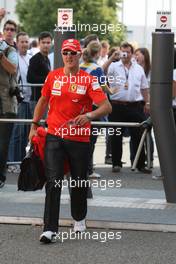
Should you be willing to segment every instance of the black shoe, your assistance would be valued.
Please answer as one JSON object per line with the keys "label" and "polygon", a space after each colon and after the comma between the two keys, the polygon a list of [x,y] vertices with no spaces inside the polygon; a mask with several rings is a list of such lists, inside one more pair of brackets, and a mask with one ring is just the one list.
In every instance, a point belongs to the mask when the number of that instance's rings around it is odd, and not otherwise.
{"label": "black shoe", "polygon": [[56,234],[56,232],[48,231],[46,231],[42,233],[39,240],[41,240],[39,241],[45,244],[54,243],[55,243],[57,239]]}
{"label": "black shoe", "polygon": [[112,171],[112,172],[116,173],[120,172],[121,168],[120,166],[116,165],[117,166],[113,166]]}
{"label": "black shoe", "polygon": [[147,168],[148,167],[140,167],[142,168],[138,168],[138,171],[145,174],[151,174],[152,172],[152,170]]}
{"label": "black shoe", "polygon": [[5,181],[1,181],[0,179],[0,188],[3,188],[5,184]]}
{"label": "black shoe", "polygon": [[112,157],[105,157],[105,164],[112,165]]}

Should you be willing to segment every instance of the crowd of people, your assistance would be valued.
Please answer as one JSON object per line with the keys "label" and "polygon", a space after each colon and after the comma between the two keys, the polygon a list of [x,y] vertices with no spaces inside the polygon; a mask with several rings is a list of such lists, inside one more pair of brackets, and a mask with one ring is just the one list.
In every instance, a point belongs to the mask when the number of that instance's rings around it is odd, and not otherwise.
{"label": "crowd of people", "polygon": [[[119,47],[114,47],[110,48],[108,41],[104,40],[100,42],[97,35],[92,34],[85,37],[83,44],[83,52],[80,61],[80,67],[90,74],[97,77],[99,83],[102,87],[106,86],[105,91],[112,105],[113,110],[111,115],[102,117],[99,121],[104,121],[129,122],[140,122],[144,121],[149,113],[148,109],[149,105],[150,57],[147,48],[140,48],[134,51],[132,45],[128,43],[124,43]],[[16,70],[17,84],[20,84],[16,97],[18,101],[17,117],[22,119],[24,118],[28,119],[32,118],[37,101],[39,100],[42,86],[48,74],[53,66],[50,61],[48,56],[52,45],[52,36],[50,32],[41,32],[38,38],[38,46],[35,39],[33,40],[31,50],[29,35],[25,32],[17,32],[17,24],[13,21],[9,20],[4,24],[2,38],[4,43],[10,46],[16,54],[18,64]],[[20,124],[14,124],[10,138],[8,155],[7,160],[11,162],[16,161],[21,161],[25,155],[25,149],[28,140],[29,126]],[[106,132],[106,147],[105,164],[112,164],[112,172],[119,172],[123,164],[121,160],[122,154],[122,148],[123,129],[120,137],[114,136],[110,137]],[[130,158],[132,164],[134,159],[141,135],[142,130],[134,128],[130,128],[127,133],[131,136],[130,149]],[[90,177],[102,177],[93,170],[93,154],[97,138],[97,135],[91,135],[91,151],[89,163],[89,173]],[[137,167],[141,172],[148,173],[152,172],[145,167],[145,151],[143,148]],[[8,168],[9,172],[19,172],[19,164]],[[1,9],[1,17],[5,16],[5,10]],[[121,58],[119,55],[123,53],[128,56]],[[114,77],[114,82],[106,81]],[[117,76],[121,76],[117,82]],[[95,103],[92,109],[96,109]],[[151,147],[152,145],[152,139],[151,137]],[[48,115],[45,112],[45,117]]]}
{"label": "crowd of people", "polygon": [[[51,242],[58,231],[58,223],[60,202],[61,186],[55,188],[55,182],[64,180],[64,161],[68,161],[72,179],[77,181],[89,178],[100,178],[101,174],[95,173],[93,165],[93,155],[98,135],[93,134],[90,124],[92,120],[108,122],[135,122],[140,123],[146,120],[150,114],[150,74],[151,68],[149,51],[145,48],[136,49],[128,42],[121,43],[119,47],[111,47],[107,40],[100,41],[97,35],[93,34],[85,36],[82,47],[77,39],[67,39],[63,42],[61,51],[64,67],[51,71],[52,67],[49,57],[53,39],[51,33],[46,31],[39,34],[38,41],[33,39],[31,49],[29,35],[25,32],[18,32],[17,25],[14,21],[8,20],[4,23],[0,41],[0,118],[8,118],[33,119],[31,127],[24,124],[0,123],[0,189],[4,186],[6,179],[7,161],[20,161],[24,158],[26,145],[36,133],[41,118],[46,118],[47,130],[44,165],[47,180],[44,219],[44,229],[40,239],[44,243]],[[105,164],[112,164],[112,172],[117,173],[122,170],[123,136],[130,135],[130,156],[132,165],[144,130],[140,127],[121,128],[121,133],[116,134],[116,127],[113,127],[113,133],[109,134],[107,129],[106,136],[106,145]],[[75,223],[74,228],[75,232],[85,230],[85,219],[87,211],[87,186],[72,188],[71,193],[71,212]],[[144,144],[137,165],[138,172],[149,174],[152,168],[146,167],[146,150]],[[150,133],[151,157],[151,165],[153,162],[153,139]],[[18,167],[12,166],[7,169],[11,172],[18,172]],[[5,10],[0,9],[0,20],[5,16]],[[76,77],[75,83],[71,83],[70,77]],[[71,133],[70,128],[74,128],[75,134]],[[63,82],[63,77],[67,77],[67,82]]]}

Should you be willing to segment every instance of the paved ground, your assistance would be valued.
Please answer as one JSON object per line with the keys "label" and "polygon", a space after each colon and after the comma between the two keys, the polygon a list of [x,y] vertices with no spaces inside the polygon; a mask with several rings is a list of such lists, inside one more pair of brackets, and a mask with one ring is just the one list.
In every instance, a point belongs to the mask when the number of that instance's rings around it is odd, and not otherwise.
{"label": "paved ground", "polygon": [[[122,238],[119,240],[107,240],[107,242],[101,242],[100,235],[103,239],[103,233],[99,235],[102,230],[92,229],[87,230],[92,234],[94,232],[98,232],[98,239],[94,240],[66,240],[62,243],[58,242],[54,244],[46,245],[41,245],[38,239],[41,232],[41,227],[31,226],[0,225],[0,263],[5,264],[49,264],[47,263],[54,264],[102,264],[138,264],[175,264],[176,260],[175,246],[176,242],[175,233],[167,233],[126,231],[122,231]],[[116,233],[118,230],[103,230],[107,235],[109,231]],[[65,232],[69,231],[68,228],[62,228],[61,231]]]}
{"label": "paved ground", "polygon": [[[62,243],[59,240],[56,244],[48,245],[41,245],[37,239],[42,231],[42,226],[20,225],[16,225],[0,224],[0,264],[18,264],[49,263],[53,264],[58,263],[70,264],[74,263],[81,264],[101,264],[105,263],[132,264],[175,264],[176,260],[175,247],[175,233],[134,231],[126,231],[122,229],[108,229],[111,221],[118,223],[126,224],[131,223],[130,228],[140,230],[140,226],[136,225],[150,223],[155,230],[166,230],[161,227],[161,223],[176,230],[176,205],[166,204],[162,181],[153,181],[151,175],[146,175],[135,172],[131,172],[130,167],[128,151],[128,143],[124,144],[124,154],[123,159],[126,163],[120,174],[113,174],[111,171],[111,166],[104,165],[104,145],[100,138],[95,153],[96,171],[102,175],[101,181],[116,180],[120,179],[122,184],[122,188],[109,188],[102,191],[101,188],[93,188],[94,200],[89,200],[88,219],[101,224],[104,219],[107,226],[107,228],[99,229],[88,229],[91,239],[74,240],[68,239]],[[44,191],[25,193],[16,191],[17,174],[8,174],[6,186],[0,192],[0,218],[2,221],[2,216],[35,217],[41,220],[43,215],[44,195]],[[61,217],[70,219],[68,190],[64,189],[62,198]],[[121,232],[121,240],[114,239],[101,242],[111,233],[115,236],[117,232]],[[159,175],[160,171],[156,153],[155,154],[155,167],[152,175]],[[61,227],[60,232],[69,234],[70,230],[69,227]],[[93,234],[97,236],[93,240]]]}

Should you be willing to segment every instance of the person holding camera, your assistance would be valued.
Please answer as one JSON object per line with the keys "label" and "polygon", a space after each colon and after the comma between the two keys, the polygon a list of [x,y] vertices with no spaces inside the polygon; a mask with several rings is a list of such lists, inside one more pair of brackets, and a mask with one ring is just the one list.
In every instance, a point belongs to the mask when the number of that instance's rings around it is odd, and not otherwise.
{"label": "person holding camera", "polygon": [[[148,84],[143,68],[138,64],[132,60],[133,54],[133,46],[125,41],[120,47],[120,55],[121,59],[119,62],[111,63],[108,70],[109,83],[111,87],[118,87],[118,91],[114,94],[110,95],[110,99],[112,106],[112,112],[109,117],[109,121],[116,122],[141,122],[146,120],[145,113],[149,112],[149,90]],[[122,133],[119,135],[114,134],[111,138],[112,154],[112,172],[120,172],[122,165]],[[130,130],[131,139],[133,146],[134,150],[134,154],[136,154],[141,137],[142,133],[141,128],[131,127]],[[137,168],[140,172],[145,173],[151,173],[151,171],[145,167],[145,153],[143,148],[137,164]]]}
{"label": "person holding camera", "polygon": [[[16,75],[18,62],[17,53],[14,47],[13,47],[7,43],[6,39],[0,41],[0,118],[15,118],[17,111],[17,101],[16,96],[12,95],[12,91],[16,90]],[[4,186],[6,178],[6,164],[8,153],[8,148],[13,127],[13,123],[0,123],[0,189]],[[16,32],[16,23],[12,21],[14,23],[7,23],[7,21],[4,26],[4,32]],[[5,35],[9,37],[9,33]]]}
{"label": "person holding camera", "polygon": [[[27,73],[29,65],[29,61],[31,57],[27,52],[29,47],[29,37],[27,33],[25,32],[19,32],[16,37],[17,45],[18,64],[17,81],[20,86],[17,87],[17,94],[16,94],[18,102],[18,110],[17,117],[21,119],[31,119],[32,117],[30,109],[31,88],[28,84],[28,86],[24,85],[27,84]],[[28,140],[29,126],[25,124],[15,124],[14,126],[9,148],[9,161],[20,161],[24,158],[25,154],[25,148],[27,144]],[[19,170],[19,165],[15,165],[13,166],[9,166],[8,171],[11,172],[18,172]]]}

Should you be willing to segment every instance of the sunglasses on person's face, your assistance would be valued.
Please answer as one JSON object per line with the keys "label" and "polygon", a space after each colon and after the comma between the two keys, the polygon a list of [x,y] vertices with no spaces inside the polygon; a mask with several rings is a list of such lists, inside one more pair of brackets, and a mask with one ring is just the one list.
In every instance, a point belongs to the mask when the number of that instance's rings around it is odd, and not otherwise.
{"label": "sunglasses on person's face", "polygon": [[15,30],[15,28],[6,28],[3,30],[8,31],[14,32]]}
{"label": "sunglasses on person's face", "polygon": [[76,56],[74,55],[77,55],[81,53],[78,51],[64,51],[61,53],[65,56],[70,55]]}

